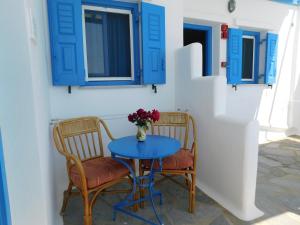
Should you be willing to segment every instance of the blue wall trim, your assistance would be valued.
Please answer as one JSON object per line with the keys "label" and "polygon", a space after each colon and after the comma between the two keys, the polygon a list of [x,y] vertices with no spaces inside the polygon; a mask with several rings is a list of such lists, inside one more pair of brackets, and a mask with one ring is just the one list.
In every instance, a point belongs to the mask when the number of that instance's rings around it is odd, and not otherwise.
{"label": "blue wall trim", "polygon": [[5,169],[4,163],[4,159],[2,142],[1,133],[1,129],[0,131],[0,205],[1,203],[0,210],[0,225],[11,225],[11,221],[10,210],[8,194]]}
{"label": "blue wall trim", "polygon": [[272,0],[272,1],[285,4],[294,5],[300,5],[300,0]]}
{"label": "blue wall trim", "polygon": [[204,71],[204,73],[207,77],[208,76],[212,75],[212,27],[208,26],[200,25],[185,23],[184,24],[184,29],[189,29],[205,31],[207,32],[206,41],[207,45],[205,46],[206,56],[207,54],[206,67],[206,71]]}

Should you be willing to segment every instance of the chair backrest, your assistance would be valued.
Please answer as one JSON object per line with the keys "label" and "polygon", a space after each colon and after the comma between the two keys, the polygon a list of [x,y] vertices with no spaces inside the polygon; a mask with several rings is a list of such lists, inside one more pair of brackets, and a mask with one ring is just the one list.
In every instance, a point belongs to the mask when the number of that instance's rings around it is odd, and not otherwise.
{"label": "chair backrest", "polygon": [[[188,113],[182,112],[161,112],[159,121],[156,122],[152,124],[151,128],[152,134],[158,135],[162,135],[172,137],[178,139],[182,143],[182,147],[186,149],[189,148],[190,140],[191,141],[193,145],[195,141],[196,143],[196,134],[197,136],[194,120]],[[192,135],[191,139],[190,135]],[[192,149],[191,145],[190,149]]]}
{"label": "chair backrest", "polygon": [[107,134],[109,138],[113,139],[113,138],[105,123],[100,119],[96,117],[82,117],[80,118],[70,119],[59,122],[55,125],[53,132],[54,141],[56,146],[57,150],[68,158],[69,155],[73,155],[81,161],[96,157],[100,157],[104,155],[104,151],[103,144],[101,129],[103,127]]}

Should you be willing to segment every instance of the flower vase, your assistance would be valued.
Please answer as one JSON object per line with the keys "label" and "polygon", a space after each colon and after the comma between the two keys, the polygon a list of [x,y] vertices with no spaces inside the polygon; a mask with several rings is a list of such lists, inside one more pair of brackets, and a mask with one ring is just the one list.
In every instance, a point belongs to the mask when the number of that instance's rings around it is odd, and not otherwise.
{"label": "flower vase", "polygon": [[137,131],[136,137],[139,142],[142,142],[146,140],[146,131],[147,131],[146,127],[142,126],[137,126],[138,130]]}

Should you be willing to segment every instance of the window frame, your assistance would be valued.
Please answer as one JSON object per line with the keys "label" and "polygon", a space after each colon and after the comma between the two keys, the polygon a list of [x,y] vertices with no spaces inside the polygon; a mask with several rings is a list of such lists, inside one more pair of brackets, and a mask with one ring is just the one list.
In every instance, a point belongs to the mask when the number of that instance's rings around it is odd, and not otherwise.
{"label": "window frame", "polygon": [[[113,79],[107,80],[85,81],[82,86],[113,86],[136,85],[141,85],[141,76],[140,53],[141,55],[140,48],[140,41],[139,18],[139,8],[138,3],[134,3],[114,1],[110,1],[88,0],[82,0],[82,6],[91,6],[114,9],[117,10],[123,10],[130,11],[132,15],[132,39],[133,43],[132,46],[133,54],[130,56],[134,58],[133,62],[132,79],[128,80],[121,80],[118,78],[117,80]],[[86,77],[86,71],[85,74]]]}
{"label": "window frame", "polygon": [[[242,78],[243,74],[242,73],[243,71],[241,70],[240,84],[258,84],[259,74],[260,55],[260,32],[251,31],[243,30],[242,39],[242,44],[243,42],[243,38],[245,37],[249,38],[253,38],[254,42],[253,51],[253,78],[251,79],[244,79]],[[241,66],[243,62],[243,58],[241,61]],[[243,51],[243,46],[242,49]]]}
{"label": "window frame", "polygon": [[[106,8],[99,6],[82,5],[82,17],[83,39],[84,58],[85,74],[85,81],[89,82],[90,81],[119,81],[121,80],[126,81],[130,81],[134,80],[134,54],[133,45],[134,47],[133,38],[133,24],[132,13],[130,10],[111,8]],[[89,77],[88,67],[87,52],[86,34],[85,17],[85,10],[88,10],[98,12],[104,12],[129,15],[129,27],[130,43],[130,47],[131,69],[131,73],[129,77],[119,77],[115,76],[107,77],[95,77],[93,78]],[[104,57],[108,57],[108,54],[104,54]],[[104,68],[105,74],[107,69],[108,68]],[[105,67],[107,67],[107,63],[104,63]],[[104,42],[108,38],[104,38]],[[109,59],[104,59],[105,61]]]}

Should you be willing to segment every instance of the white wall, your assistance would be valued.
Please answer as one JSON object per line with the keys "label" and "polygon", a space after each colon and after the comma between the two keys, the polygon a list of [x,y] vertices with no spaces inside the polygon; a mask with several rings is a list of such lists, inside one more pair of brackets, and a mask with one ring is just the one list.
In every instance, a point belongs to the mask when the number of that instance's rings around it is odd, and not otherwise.
{"label": "white wall", "polygon": [[[73,88],[71,96],[64,87],[53,87],[49,82],[51,109],[51,119],[60,119],[86,115],[94,115],[104,117],[115,136],[121,136],[135,132],[135,128],[127,122],[126,115],[140,107],[150,108],[157,108],[162,111],[176,110],[175,97],[176,92],[174,79],[175,73],[174,51],[183,46],[183,21],[202,24],[209,24],[213,26],[213,74],[226,76],[226,70],[220,66],[220,61],[226,61],[226,40],[220,40],[220,24],[225,22],[231,27],[241,27],[258,30],[263,32],[270,31],[280,32],[281,40],[279,54],[283,55],[285,39],[291,18],[291,7],[263,0],[255,0],[251,1],[241,0],[237,2],[237,10],[233,14],[227,13],[227,1],[219,0],[206,1],[202,0],[172,0],[168,1],[156,0],[151,2],[166,6],[166,20],[167,68],[167,84],[158,87],[158,94],[154,94],[150,87],[105,87],[83,88]],[[262,126],[272,130],[279,127],[282,134],[293,125],[287,123],[288,118],[287,105],[289,98],[285,91],[281,91],[285,96],[275,107],[270,103],[279,98],[280,93],[275,94],[276,88],[269,89],[262,85],[244,85],[238,87],[238,91],[234,91],[231,86],[227,86],[226,94],[227,98],[225,110],[227,115],[236,118],[247,121],[258,118]],[[65,170],[64,159],[54,151],[55,176],[57,207],[59,206],[62,198],[62,192],[66,185],[66,175],[61,172]],[[289,72],[281,70],[281,79],[285,81],[286,77],[293,76]],[[286,117],[285,121],[281,121],[280,125],[277,124],[278,118]],[[286,57],[280,56],[279,63]],[[290,67],[287,60],[286,68]]]}
{"label": "white wall", "polygon": [[[149,110],[155,108],[161,111],[173,111],[175,108],[175,61],[175,50],[182,46],[183,39],[182,32],[183,34],[182,26],[183,22],[182,9],[182,0],[176,0],[168,1],[160,0],[151,1],[151,3],[165,6],[166,12],[166,65],[167,81],[166,85],[158,85],[158,93],[156,94],[152,91],[151,86],[121,87],[100,87],[72,88],[72,94],[67,94],[67,87],[54,87],[49,83],[51,107],[51,119],[61,119],[89,115],[99,116],[105,120],[114,136],[118,137],[136,133],[136,128],[127,121],[127,115],[141,107]],[[58,208],[61,204],[63,191],[66,187],[67,183],[67,178],[65,172],[65,159],[55,151],[53,151],[56,189],[56,203]],[[46,30],[49,26],[45,24]],[[50,66],[50,59],[48,63]]]}
{"label": "white wall", "polygon": [[[50,225],[54,224],[51,203],[51,179],[49,173],[49,163],[50,143],[48,130],[49,116],[48,86],[47,71],[45,68],[45,51],[40,45],[44,41],[41,41],[41,36],[37,37],[36,44],[33,44],[29,39],[29,27],[27,15],[29,6],[33,6],[33,13],[37,13],[36,16],[43,18],[39,15],[40,9],[40,1],[1,1],[0,8],[0,25],[2,29],[0,40],[0,100],[1,104],[0,111],[0,126],[2,130],[5,160],[12,220],[12,225]],[[12,13],[11,9],[13,9],[14,15],[12,20]]]}
{"label": "white wall", "polygon": [[[279,61],[279,84],[270,90],[261,85],[240,86],[236,92],[228,85],[226,93],[228,99],[226,107],[227,114],[235,118],[248,119],[258,118],[262,126],[268,129],[278,128],[282,131],[295,127],[300,128],[300,120],[298,116],[300,111],[300,84],[298,75],[300,68],[295,65],[300,56],[299,52],[300,48],[298,41],[299,34],[298,18],[293,17],[293,8],[288,6],[261,0],[238,0],[236,13],[230,14],[226,11],[226,1],[220,0],[205,1],[201,0],[152,0],[151,2],[166,6],[167,84],[158,87],[158,94],[154,94],[150,87],[117,87],[73,88],[72,95],[68,94],[66,88],[51,86],[51,77],[46,0],[23,0],[18,2],[12,1],[0,1],[0,23],[3,28],[0,37],[1,52],[0,81],[1,100],[0,123],[3,131],[3,135],[10,197],[14,224],[45,224],[49,223],[60,224],[61,220],[58,214],[62,193],[66,183],[66,175],[62,173],[64,169],[64,159],[57,153],[49,149],[49,119],[60,119],[86,115],[97,115],[105,118],[115,137],[135,132],[135,128],[128,123],[126,118],[127,114],[141,107],[149,109],[156,108],[162,111],[175,110],[175,51],[183,45],[183,19],[195,22],[213,24],[214,46],[213,72],[217,75],[225,75],[225,70],[220,67],[220,61],[226,61],[226,42],[219,38],[219,24],[225,22],[231,26],[256,27],[263,31],[272,30],[280,32]],[[36,20],[36,32],[37,36],[35,41],[30,40],[30,34],[25,15],[27,7],[31,7]],[[6,9],[14,9],[14,20],[11,19],[11,11]],[[291,27],[291,21],[297,19],[295,26]],[[52,172],[56,175],[52,181]],[[32,207],[26,207],[29,201]],[[295,56],[291,61],[290,55]],[[56,185],[53,190],[51,184]],[[27,174],[32,176],[28,178]]]}
{"label": "white wall", "polygon": [[234,118],[226,112],[227,97],[226,78],[223,76],[199,77],[195,77],[194,73],[197,63],[200,59],[195,56],[194,52],[201,51],[201,47],[196,44],[192,44],[178,50],[176,57],[177,62],[176,77],[176,106],[184,110],[188,110],[195,118],[198,130],[199,150],[197,162],[197,186],[203,191],[240,219],[245,220],[252,220],[262,215],[255,205],[256,177],[257,171],[258,149],[258,123],[253,120]]}
{"label": "white wall", "polygon": [[[215,32],[218,37],[214,37],[215,42],[213,51],[214,59],[217,64],[214,74],[226,76],[226,69],[220,66],[221,62],[226,60],[226,40],[220,40],[220,31],[216,31],[221,23],[226,23],[231,27],[239,27],[259,31],[263,33],[269,31],[278,33],[280,38],[279,45],[278,70],[278,81],[272,90],[263,85],[239,85],[237,92],[228,84],[227,93],[228,98],[227,105],[227,113],[233,117],[244,119],[258,119],[261,126],[261,136],[260,140],[263,141],[292,132],[295,127],[300,128],[298,119],[292,119],[291,112],[292,104],[294,115],[300,112],[299,101],[299,97],[292,100],[293,104],[289,103],[291,99],[291,90],[294,83],[292,80],[300,74],[295,72],[293,67],[297,59],[296,57],[292,58],[294,54],[292,49],[295,49],[295,31],[298,27],[297,8],[295,7],[262,0],[241,0],[237,1],[237,8],[235,12],[231,14],[227,11],[227,1],[213,0],[209,1],[199,0],[186,0],[184,3],[184,13],[185,21],[190,21],[201,24],[212,24]],[[261,65],[264,66],[264,57],[261,57]],[[260,75],[264,69],[260,68]],[[264,45],[262,45],[262,52],[264,49]],[[292,22],[295,26],[291,27]]]}

